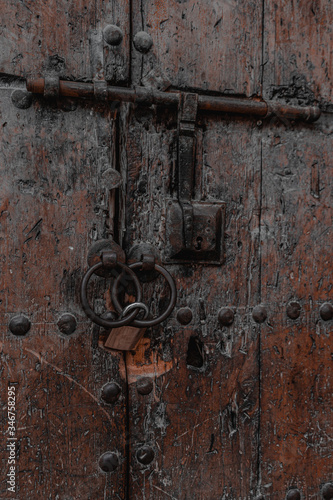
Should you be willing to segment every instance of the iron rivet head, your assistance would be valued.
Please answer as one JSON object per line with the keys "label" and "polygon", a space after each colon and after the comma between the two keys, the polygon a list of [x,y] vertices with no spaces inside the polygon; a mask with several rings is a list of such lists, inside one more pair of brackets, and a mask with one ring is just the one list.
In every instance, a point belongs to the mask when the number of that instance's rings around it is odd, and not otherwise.
{"label": "iron rivet head", "polygon": [[333,499],[333,484],[331,483],[325,483],[322,489],[322,496],[324,500],[329,500]]}
{"label": "iron rivet head", "polygon": [[188,307],[183,307],[185,308],[180,308],[177,313],[177,320],[178,320],[180,324],[185,325],[189,324],[191,322],[193,315],[191,309]]}
{"label": "iron rivet head", "polygon": [[229,308],[224,308],[220,310],[218,314],[218,320],[221,326],[230,326],[234,321],[234,312]]}
{"label": "iron rivet head", "polygon": [[118,467],[119,463],[118,457],[116,453],[110,452],[106,452],[100,457],[99,461],[99,465],[103,472],[112,472]]}
{"label": "iron rivet head", "polygon": [[325,321],[328,321],[332,319],[333,317],[333,308],[332,304],[328,303],[324,303],[320,308],[320,314],[321,318]]}
{"label": "iron rivet head", "polygon": [[27,109],[31,106],[32,102],[32,94],[26,91],[26,90],[17,89],[12,92],[11,97],[12,102],[17,108],[22,109]]}
{"label": "iron rivet head", "polygon": [[286,500],[299,500],[301,499],[301,495],[299,490],[297,489],[292,489],[288,491],[286,498]]}
{"label": "iron rivet head", "polygon": [[135,36],[133,41],[135,49],[137,50],[141,53],[147,53],[150,49],[152,47],[153,43],[152,37],[147,33],[143,31],[139,31]]}
{"label": "iron rivet head", "polygon": [[104,40],[110,45],[115,46],[120,45],[123,39],[123,33],[121,29],[118,26],[114,25],[108,25],[104,28],[103,32]]}
{"label": "iron rivet head", "polygon": [[30,320],[25,316],[23,315],[17,315],[10,320],[9,327],[10,331],[15,335],[19,336],[23,336],[24,335],[30,330],[31,324]]}
{"label": "iron rivet head", "polygon": [[263,323],[267,318],[267,312],[264,306],[260,305],[259,305],[255,307],[254,308],[252,312],[253,319],[258,323]]}
{"label": "iron rivet head", "polygon": [[72,334],[76,329],[77,325],[77,323],[76,319],[72,314],[66,313],[61,316],[57,323],[57,325],[61,333],[68,335]]}
{"label": "iron rivet head", "polygon": [[147,395],[152,392],[153,386],[153,381],[148,377],[143,377],[139,379],[138,379],[136,383],[137,390],[139,394],[143,395]]}
{"label": "iron rivet head", "polygon": [[287,307],[287,314],[289,318],[294,320],[298,318],[300,315],[301,311],[301,307],[299,303],[297,302],[291,302]]}
{"label": "iron rivet head", "polygon": [[103,386],[101,394],[102,399],[107,403],[112,404],[116,402],[119,398],[121,391],[121,389],[119,385],[114,382],[110,382]]}
{"label": "iron rivet head", "polygon": [[150,464],[153,461],[155,454],[153,450],[150,446],[145,445],[136,452],[137,459],[141,464],[146,465]]}

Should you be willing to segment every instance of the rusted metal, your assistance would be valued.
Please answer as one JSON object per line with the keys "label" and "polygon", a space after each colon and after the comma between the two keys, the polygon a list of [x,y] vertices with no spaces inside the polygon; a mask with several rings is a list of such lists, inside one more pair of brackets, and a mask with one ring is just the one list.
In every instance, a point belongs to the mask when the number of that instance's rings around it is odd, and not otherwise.
{"label": "rusted metal", "polygon": [[[110,252],[113,256],[104,258],[105,264],[103,262],[103,253],[102,256],[102,261],[90,267],[83,277],[80,290],[81,304],[86,315],[95,323],[106,328],[112,328],[124,326],[130,324],[140,311],[136,309],[130,314],[126,318],[114,320],[106,320],[96,314],[90,306],[87,296],[87,289],[90,278],[101,268],[106,267],[108,269],[114,265],[114,253]],[[134,271],[124,264],[116,260],[116,265],[125,273],[120,273],[115,281],[118,285],[121,280],[123,284],[125,279],[124,274],[128,277],[129,275],[135,286],[136,292],[136,298],[138,302],[141,302],[142,294],[140,283]],[[124,310],[120,307],[120,313]]]}
{"label": "rusted metal", "polygon": [[144,31],[140,31],[134,36],[133,43],[136,50],[143,54],[147,53],[151,48],[153,44],[153,41],[151,35]]}
{"label": "rusted metal", "polygon": [[51,75],[50,76],[46,76],[44,82],[44,96],[47,98],[52,98],[50,99],[56,98],[58,97],[60,92],[59,87],[59,76],[55,76]]}
{"label": "rusted metal", "polygon": [[153,460],[155,456],[155,454],[153,448],[149,446],[145,445],[138,450],[136,455],[139,462],[144,465],[149,465]]}
{"label": "rusted metal", "polygon": [[153,389],[154,385],[153,381],[151,378],[147,377],[142,377],[138,379],[136,383],[137,392],[142,395],[146,395],[150,394]]}
{"label": "rusted metal", "polygon": [[101,397],[106,403],[110,404],[114,404],[119,398],[121,393],[121,390],[120,385],[114,382],[109,382],[103,386],[101,393]]}
{"label": "rusted metal", "polygon": [[[138,343],[144,334],[147,328],[140,328],[128,325],[126,325],[121,327],[112,329],[104,345],[106,348],[119,350],[123,351],[127,351],[134,350],[137,346]],[[148,316],[149,312],[149,308],[144,303],[140,302],[135,302],[130,304],[125,307],[120,315],[120,319],[126,317],[127,313],[138,308],[141,310],[144,310],[144,319]]]}
{"label": "rusted metal", "polygon": [[106,452],[100,457],[99,461],[99,465],[103,472],[112,472],[116,470],[119,465],[119,461],[118,456],[116,453],[112,452]]}
{"label": "rusted metal", "polygon": [[287,316],[291,319],[295,320],[296,319],[300,316],[301,310],[301,305],[297,302],[291,302],[287,307]]}
{"label": "rusted metal", "polygon": [[322,496],[324,500],[332,500],[333,498],[333,483],[331,482],[327,483],[325,483],[322,488]]}
{"label": "rusted metal", "polygon": [[[169,272],[163,267],[157,264],[156,263],[154,269],[165,278],[167,284],[170,292],[170,295],[167,307],[165,311],[155,318],[151,319],[136,320],[132,320],[126,323],[136,327],[143,328],[148,328],[159,324],[169,317],[175,306],[177,297],[177,292],[175,284],[173,279]],[[112,298],[112,302],[116,310],[121,314],[123,310],[118,298],[118,293],[119,285],[122,277],[123,276],[119,275],[114,282],[111,294]],[[138,262],[129,265],[128,268],[133,272],[142,269],[142,262]],[[140,302],[142,298],[138,298],[136,302]]]}
{"label": "rusted metal", "polygon": [[193,316],[192,310],[188,307],[183,307],[185,308],[180,308],[177,312],[177,320],[178,320],[180,324],[185,325],[189,324],[192,320]]}
{"label": "rusted metal", "polygon": [[[321,113],[319,108],[315,106],[296,106],[261,100],[250,99],[220,96],[212,96],[198,95],[198,109],[202,111],[207,111],[258,116],[265,117],[271,114],[294,120],[302,120],[310,122],[314,122],[319,118]],[[107,86],[107,99],[111,101],[120,101],[138,103],[150,105],[155,104],[163,106],[178,106],[180,99],[180,92],[162,92],[151,89],[146,89],[142,87],[137,87],[133,89],[119,87]],[[59,85],[59,95],[77,98],[94,99],[94,85],[89,83],[60,80]],[[27,90],[33,93],[44,94],[44,78],[38,79],[27,79]]]}
{"label": "rusted metal", "polygon": [[252,315],[253,319],[258,323],[264,323],[267,318],[267,312],[265,307],[261,305],[259,305],[253,308]]}
{"label": "rusted metal", "polygon": [[12,92],[11,96],[11,100],[14,105],[19,109],[27,109],[31,106],[32,102],[32,94],[22,89],[17,89]]}
{"label": "rusted metal", "polygon": [[333,308],[332,304],[329,303],[325,303],[321,305],[320,310],[320,314],[321,318],[325,321],[329,321],[333,319]]}
{"label": "rusted metal", "polygon": [[230,326],[234,321],[234,313],[232,309],[228,308],[224,308],[220,310],[218,314],[218,320],[221,326]]}
{"label": "rusted metal", "polygon": [[301,494],[299,490],[295,488],[290,490],[289,490],[286,496],[286,500],[301,500]]}
{"label": "rusted metal", "polygon": [[77,327],[77,321],[75,317],[71,314],[70,313],[66,313],[61,316],[57,323],[60,332],[66,335],[68,335],[73,334]]}
{"label": "rusted metal", "polygon": [[9,329],[14,335],[21,336],[27,334],[31,327],[31,323],[29,319],[25,316],[21,314],[21,315],[14,316],[10,321],[9,325]]}
{"label": "rusted metal", "polygon": [[103,30],[103,35],[104,39],[109,45],[114,46],[119,46],[123,39],[123,32],[120,27],[119,27],[115,25],[107,25]]}

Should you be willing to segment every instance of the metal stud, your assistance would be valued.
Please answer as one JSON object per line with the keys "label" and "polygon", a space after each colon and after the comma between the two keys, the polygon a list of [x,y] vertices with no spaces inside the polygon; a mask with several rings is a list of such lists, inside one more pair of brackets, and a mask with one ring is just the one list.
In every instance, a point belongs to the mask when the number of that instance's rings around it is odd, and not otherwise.
{"label": "metal stud", "polygon": [[189,324],[191,322],[193,315],[191,309],[188,307],[183,307],[185,308],[180,308],[177,313],[177,320],[178,320],[180,324],[185,325]]}
{"label": "metal stud", "polygon": [[9,324],[9,328],[11,332],[15,335],[19,336],[23,336],[24,335],[30,330],[31,324],[30,320],[25,316],[21,314],[12,318]]}
{"label": "metal stud", "polygon": [[253,319],[258,323],[263,323],[267,318],[267,312],[264,306],[260,305],[259,305],[255,307],[254,308],[252,312]]}
{"label": "metal stud", "polygon": [[153,450],[150,446],[145,445],[139,449],[138,450],[136,455],[137,459],[141,464],[146,465],[150,464],[153,460],[155,456],[155,454]]}
{"label": "metal stud", "polygon": [[322,496],[324,500],[332,500],[333,498],[333,483],[325,483],[322,489]]}
{"label": "metal stud", "polygon": [[66,335],[70,335],[71,334],[76,330],[77,324],[76,318],[71,314],[70,313],[66,313],[61,316],[57,323],[58,329],[59,327],[60,332]]}
{"label": "metal stud", "polygon": [[143,377],[139,379],[138,379],[136,383],[137,390],[139,394],[144,395],[150,394],[153,388],[153,381],[148,377]]}
{"label": "metal stud", "polygon": [[152,37],[147,33],[143,31],[139,31],[135,36],[133,41],[135,49],[137,50],[141,53],[147,53],[150,49],[152,47],[153,43]]}
{"label": "metal stud", "polygon": [[117,454],[113,452],[106,452],[100,457],[99,462],[99,467],[105,472],[112,472],[117,468],[119,464],[119,460]]}
{"label": "metal stud", "polygon": [[218,320],[221,326],[229,326],[233,323],[234,319],[234,312],[229,308],[224,308],[220,310],[218,314]]}
{"label": "metal stud", "polygon": [[109,382],[103,386],[101,394],[102,399],[107,403],[112,404],[116,402],[119,398],[121,392],[121,388],[120,387],[117,383],[113,382]]}
{"label": "metal stud", "polygon": [[328,321],[332,319],[333,317],[333,308],[332,304],[328,303],[324,303],[320,308],[320,314],[321,318],[325,321]]}
{"label": "metal stud", "polygon": [[123,39],[123,33],[121,29],[118,26],[114,25],[108,25],[103,29],[103,33],[104,39],[109,45],[116,46],[120,45]]}
{"label": "metal stud", "polygon": [[17,89],[12,92],[11,96],[11,100],[12,102],[15,106],[16,107],[20,109],[27,109],[31,106],[32,102],[32,95],[31,93],[21,89]]}
{"label": "metal stud", "polygon": [[301,494],[299,490],[295,488],[294,488],[290,490],[289,490],[286,497],[286,500],[300,500],[301,498]]}
{"label": "metal stud", "polygon": [[297,302],[291,302],[287,307],[287,314],[289,318],[295,320],[300,316],[301,310],[301,305]]}

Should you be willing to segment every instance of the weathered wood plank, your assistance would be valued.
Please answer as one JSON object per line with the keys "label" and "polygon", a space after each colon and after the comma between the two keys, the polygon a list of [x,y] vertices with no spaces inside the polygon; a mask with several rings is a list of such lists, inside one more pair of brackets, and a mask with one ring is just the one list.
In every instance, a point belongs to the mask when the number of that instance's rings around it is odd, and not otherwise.
{"label": "weathered wood plank", "polygon": [[[260,134],[253,121],[224,119],[202,118],[198,130],[198,144],[195,199],[227,201],[226,262],[223,266],[172,265],[167,267],[176,280],[178,295],[176,310],[164,326],[148,330],[135,352],[127,354],[127,372],[129,379],[129,412],[131,443],[130,491],[133,498],[165,499],[166,494],[173,498],[190,498],[195,490],[195,498],[221,498],[224,494],[233,499],[254,497],[257,479],[258,447],[258,410],[259,368],[257,359],[258,327],[252,320],[251,310],[259,298],[259,251],[258,247],[260,188]],[[128,162],[126,250],[134,243],[149,241],[162,250],[165,243],[165,212],[171,189],[174,125],[164,117],[138,109],[129,117],[128,128],[127,157]],[[164,287],[159,284],[148,285],[147,296],[151,295],[151,311],[165,306]],[[235,311],[235,322],[229,327],[220,325],[217,318],[219,310],[226,305]],[[137,460],[137,454],[144,445],[150,446],[156,455],[150,463],[143,465]],[[188,326],[181,325],[176,318],[180,307],[190,307],[194,318]],[[148,377],[154,384],[151,394],[143,395],[137,391],[137,383],[143,377]]]}
{"label": "weathered wood plank", "polygon": [[123,33],[123,40],[119,46],[111,46],[102,41],[105,55],[105,78],[117,82],[127,81],[129,73],[130,24],[129,15],[129,1],[114,2],[78,0],[71,2],[64,0],[51,0],[47,2],[40,0],[25,0],[18,2],[14,0],[1,0],[0,38],[1,42],[0,57],[0,72],[26,77],[31,76],[41,76],[47,73],[54,73],[66,78],[79,80],[90,79],[94,76],[90,56],[91,35],[97,30],[101,33],[107,25],[112,24],[119,26]]}
{"label": "weathered wood plank", "polygon": [[[2,372],[0,393],[3,407],[1,433],[3,469],[7,471],[8,454],[5,447],[7,437],[6,398],[8,382],[16,382],[17,436],[17,497],[24,498],[101,498],[106,493],[111,498],[123,498],[126,484],[126,454],[125,450],[126,414],[126,381],[119,376],[124,361],[121,354],[111,355],[99,350],[97,342],[93,345],[93,330],[81,308],[79,294],[80,283],[87,264],[87,251],[92,242],[106,236],[109,230],[105,187],[101,182],[103,171],[114,165],[115,127],[112,112],[90,105],[71,108],[73,103],[62,101],[51,103],[42,98],[35,101],[29,109],[16,109],[11,100],[12,88],[0,92],[0,122],[2,131],[0,157],[1,178],[0,195],[0,242],[1,264],[0,291],[1,357]],[[105,451],[115,451],[120,455],[118,473],[106,478],[98,465],[99,458]],[[25,337],[14,336],[8,329],[10,319],[22,313],[32,322],[30,330]],[[117,382],[122,392],[117,403],[111,406],[101,400],[101,391],[104,384],[111,381]],[[71,313],[77,320],[76,331],[71,335],[62,334],[56,324],[64,313]],[[96,306],[103,302],[104,280],[94,287]],[[6,481],[1,481],[1,498],[8,498]]]}
{"label": "weathered wood plank", "polygon": [[135,84],[141,82],[155,86],[171,85],[182,88],[192,88],[250,95],[261,93],[260,79],[261,75],[262,37],[261,31],[262,23],[262,2],[252,2],[228,0],[223,2],[216,1],[204,2],[193,0],[182,2],[175,0],[163,2],[153,0],[137,1],[133,1],[133,36],[143,30],[152,37],[153,45],[148,54],[142,54],[133,48],[132,77]]}
{"label": "weathered wood plank", "polygon": [[[261,348],[262,387],[261,410],[262,489],[272,498],[283,498],[289,488],[297,487],[305,498],[321,498],[320,489],[323,484],[332,480],[333,455],[332,446],[333,403],[332,398],[332,358],[331,347],[332,321],[323,321],[320,315],[320,308],[323,303],[332,301],[332,185],[332,120],[327,116],[315,125],[286,128],[283,124],[275,123],[268,126],[263,143],[263,197],[261,227],[262,269],[262,300],[267,305],[268,321],[262,329]],[[313,171],[318,172],[317,181],[314,188]],[[296,313],[299,306],[299,317],[295,319],[290,318]]]}

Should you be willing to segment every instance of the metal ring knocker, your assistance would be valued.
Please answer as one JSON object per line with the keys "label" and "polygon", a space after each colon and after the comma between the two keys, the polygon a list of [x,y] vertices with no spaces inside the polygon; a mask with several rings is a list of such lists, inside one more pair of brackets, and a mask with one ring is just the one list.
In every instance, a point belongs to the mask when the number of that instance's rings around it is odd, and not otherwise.
{"label": "metal ring knocker", "polygon": [[[119,327],[129,325],[136,317],[139,313],[141,305],[142,292],[139,280],[136,275],[135,272],[126,265],[118,261],[116,255],[112,252],[106,252],[102,254],[102,260],[88,269],[88,270],[84,276],[82,281],[80,293],[82,306],[87,316],[95,323],[102,327],[109,328]],[[99,269],[103,267],[108,268],[118,267],[117,266],[121,268],[123,272],[119,274],[116,280],[118,284],[120,279],[124,279],[124,273],[130,276],[135,286],[137,295],[137,303],[140,303],[140,307],[137,306],[128,316],[115,320],[106,320],[97,315],[91,308],[87,298],[87,289],[88,283],[92,275]],[[129,310],[128,305],[127,311],[132,309],[132,306]],[[123,312],[122,307],[119,313]]]}
{"label": "metal ring knocker", "polygon": [[144,318],[146,318],[147,317],[149,313],[149,309],[146,304],[145,304],[142,302],[135,302],[126,306],[123,310],[119,317],[122,318],[130,311],[137,308],[145,310],[144,311]]}
{"label": "metal ring knocker", "polygon": [[[154,269],[164,277],[169,287],[170,291],[170,301],[168,306],[166,310],[161,315],[156,318],[149,320],[134,320],[130,322],[131,326],[142,328],[152,327],[160,323],[166,319],[171,313],[174,308],[176,301],[177,296],[176,291],[176,287],[173,279],[167,270],[157,264],[154,264]],[[123,309],[117,297],[118,293],[118,289],[121,278],[120,274],[113,284],[111,296],[112,296],[112,301],[118,313],[122,313]],[[142,269],[143,262],[137,262],[127,266],[133,273],[133,270]],[[139,298],[137,302],[140,302]]]}

